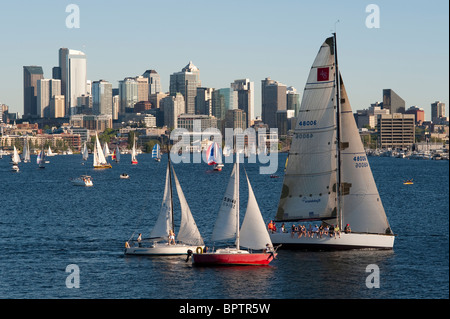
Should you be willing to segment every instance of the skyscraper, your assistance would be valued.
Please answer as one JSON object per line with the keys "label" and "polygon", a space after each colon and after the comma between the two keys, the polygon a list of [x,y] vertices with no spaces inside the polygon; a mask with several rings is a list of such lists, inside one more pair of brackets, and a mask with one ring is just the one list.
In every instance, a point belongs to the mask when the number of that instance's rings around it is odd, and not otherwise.
{"label": "skyscraper", "polygon": [[44,118],[48,118],[52,117],[50,108],[51,100],[55,95],[61,95],[61,81],[56,79],[41,79],[37,81],[37,116]]}
{"label": "skyscraper", "polygon": [[436,102],[431,104],[431,118],[433,122],[436,122],[436,120],[442,117],[445,117],[445,103],[444,103],[440,101],[436,101]]}
{"label": "skyscraper", "polygon": [[390,113],[390,114],[399,113],[405,113],[405,101],[399,96],[391,89],[383,89],[383,109],[389,109]]}
{"label": "skyscraper", "polygon": [[107,81],[102,80],[92,82],[92,90],[93,110],[93,114],[96,115],[104,114],[113,116],[112,103],[112,84]]}
{"label": "skyscraper", "polygon": [[288,87],[286,92],[287,102],[286,109],[289,110],[294,110],[294,116],[297,117],[299,108],[300,108],[300,96],[297,92],[297,91],[294,87],[290,86],[291,87]]}
{"label": "skyscraper", "polygon": [[212,95],[214,90],[213,88],[199,87],[197,89],[195,108],[195,114],[206,115],[211,115],[212,109]]}
{"label": "skyscraper", "polygon": [[184,113],[185,103],[184,96],[180,93],[176,93],[168,96],[162,99],[163,110],[164,114],[164,123],[169,129],[173,129],[177,128],[178,120],[178,116]]}
{"label": "skyscraper", "polygon": [[217,89],[212,92],[212,115],[216,117],[217,119],[221,120],[225,120],[226,112],[230,110],[236,109],[237,103],[237,92],[230,88],[224,88],[220,89]]}
{"label": "skyscraper", "polygon": [[120,108],[119,113],[125,113],[127,108],[134,108],[134,106],[138,101],[138,84],[135,78],[131,77],[127,77],[123,80],[119,81]]}
{"label": "skyscraper", "polygon": [[178,92],[182,94],[185,100],[185,111],[182,113],[195,114],[195,100],[197,92],[197,87],[201,87],[200,72],[198,68],[190,61],[188,65],[187,65],[179,72],[174,73],[170,75],[170,83],[169,90],[170,94],[174,94]]}
{"label": "skyscraper", "polygon": [[161,93],[161,86],[160,75],[154,70],[147,70],[143,73],[143,77],[148,78],[149,96],[149,98],[151,94]]}
{"label": "skyscraper", "polygon": [[270,79],[269,77],[262,81],[262,118],[263,122],[269,126],[269,128],[276,128],[277,126],[276,115],[277,111],[286,110],[286,104],[287,100],[286,95],[286,85]]}
{"label": "skyscraper", "polygon": [[246,113],[247,123],[247,127],[251,127],[252,120],[254,120],[254,82],[252,82],[248,79],[239,79],[230,84],[233,90],[237,91],[237,108],[242,110]]}
{"label": "skyscraper", "polygon": [[59,53],[59,64],[61,80],[61,94],[65,96],[65,111],[66,115],[71,115],[75,114],[77,105],[77,98],[83,95],[86,95],[87,73],[86,55],[81,51],[64,48],[60,48]]}
{"label": "skyscraper", "polygon": [[24,106],[23,116],[24,118],[37,117],[39,116],[37,108],[37,81],[43,78],[43,71],[41,66],[24,66],[23,69],[24,73],[23,74],[23,81],[24,97]]}

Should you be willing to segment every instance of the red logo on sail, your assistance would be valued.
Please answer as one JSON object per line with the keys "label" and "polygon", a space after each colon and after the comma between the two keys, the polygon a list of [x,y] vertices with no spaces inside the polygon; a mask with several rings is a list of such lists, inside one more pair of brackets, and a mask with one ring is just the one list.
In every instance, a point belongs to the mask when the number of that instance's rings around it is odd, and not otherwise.
{"label": "red logo on sail", "polygon": [[323,68],[318,68],[317,71],[317,80],[318,82],[323,81],[328,81],[329,79],[329,67],[325,67]]}

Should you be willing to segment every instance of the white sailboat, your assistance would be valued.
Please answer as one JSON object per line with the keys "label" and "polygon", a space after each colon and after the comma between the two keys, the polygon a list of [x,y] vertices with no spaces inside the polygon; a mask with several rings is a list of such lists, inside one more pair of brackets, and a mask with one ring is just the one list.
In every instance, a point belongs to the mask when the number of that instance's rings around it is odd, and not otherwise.
{"label": "white sailboat", "polygon": [[52,152],[51,148],[49,145],[46,156],[48,157],[53,156],[57,155],[56,154]]}
{"label": "white sailboat", "polygon": [[21,162],[21,160],[17,150],[15,146],[13,148],[13,153],[11,157],[11,164],[16,165]]}
{"label": "white sailboat", "polygon": [[[204,249],[204,242],[197,227],[174,170],[171,166],[170,158],[169,157],[166,173],[166,180],[163,200],[158,218],[150,234],[150,237],[142,240],[128,240],[125,245],[125,254],[130,255],[186,255],[189,250]],[[175,232],[172,193],[172,171],[181,208],[181,222],[175,242]],[[173,236],[173,242],[171,242],[170,236]]]}
{"label": "white sailboat", "polygon": [[103,153],[105,157],[112,155],[110,153],[110,151],[108,145],[107,141],[106,143],[105,141],[103,148]]}
{"label": "white sailboat", "polygon": [[112,159],[115,160],[116,163],[119,163],[120,161],[120,151],[118,146],[117,145],[112,155]]}
{"label": "white sailboat", "polygon": [[137,153],[136,150],[136,144],[134,139],[133,144],[131,155],[131,164],[135,165],[139,163],[138,162],[136,158]]}
{"label": "white sailboat", "polygon": [[160,146],[159,144],[155,144],[152,150],[152,158],[156,161],[160,162],[161,160]]}
{"label": "white sailboat", "polygon": [[31,160],[29,146],[28,138],[27,137],[24,141],[23,153],[22,154],[23,158],[23,162],[26,163],[30,162]]}
{"label": "white sailboat", "polygon": [[41,168],[45,168],[45,163],[46,163],[45,159],[46,155],[44,151],[44,150],[43,146],[40,152],[37,157],[37,163],[40,169]]}
{"label": "white sailboat", "polygon": [[98,136],[96,133],[96,141],[94,145],[94,149],[93,156],[94,154],[93,164],[94,168],[101,169],[112,168],[111,164],[107,162],[102,150],[101,145],[98,138]]}
{"label": "white sailboat", "polygon": [[82,153],[82,158],[84,161],[88,161],[87,160],[89,156],[88,150],[86,142],[85,141],[83,146]]}
{"label": "white sailboat", "polygon": [[[381,249],[392,249],[395,237],[388,222],[358,131],[344,85],[338,69],[336,42],[336,33],[323,43],[313,64],[307,81],[291,146],[275,221],[290,222],[314,221],[337,226],[341,230],[340,236],[316,236],[310,237],[287,233],[274,233],[270,236],[274,244],[281,244],[285,247],[325,250],[372,248]],[[348,233],[342,231],[348,223],[352,231]]]}
{"label": "white sailboat", "polygon": [[[194,264],[203,265],[267,265],[275,258],[276,254],[272,249],[272,243],[268,233],[257,202],[247,175],[246,175],[248,187],[248,199],[246,212],[241,228],[239,224],[239,155],[236,151],[236,162],[232,171],[226,191],[223,197],[222,202],[213,231],[211,241],[216,242],[231,240],[235,240],[235,246],[218,249],[214,251],[206,252],[199,250],[195,252],[191,252]],[[249,250],[241,249],[241,246],[248,248]],[[257,253],[250,250],[259,250]]]}

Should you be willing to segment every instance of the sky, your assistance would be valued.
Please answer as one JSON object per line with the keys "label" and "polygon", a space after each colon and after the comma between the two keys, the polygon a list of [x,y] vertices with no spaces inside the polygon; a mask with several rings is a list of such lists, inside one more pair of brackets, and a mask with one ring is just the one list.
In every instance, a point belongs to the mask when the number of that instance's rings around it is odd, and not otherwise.
{"label": "sky", "polygon": [[[0,102],[8,105],[11,112],[23,113],[23,66],[32,65],[43,66],[44,78],[51,78],[52,67],[58,66],[58,50],[62,47],[83,51],[87,56],[87,78],[92,81],[103,79],[112,83],[115,88],[124,77],[141,75],[148,69],[154,69],[160,74],[163,91],[168,91],[170,74],[178,72],[191,61],[199,68],[202,87],[227,88],[234,80],[246,78],[255,83],[255,115],[261,115],[261,81],[267,77],[293,87],[302,95],[310,68],[321,45],[333,32],[337,31],[339,64],[353,110],[367,109],[371,103],[382,101],[382,89],[392,89],[405,100],[407,108],[413,105],[424,108],[426,120],[431,120],[431,103],[442,100],[446,105],[446,116],[449,116],[449,7],[448,0],[407,1],[355,0],[319,0],[315,1],[293,0],[229,0],[225,1],[205,0],[123,1],[109,0],[84,1],[76,0],[0,1]],[[65,10],[70,3],[79,7],[79,28],[68,28],[65,20],[74,12]],[[365,8],[374,3],[379,9],[378,20],[374,19],[376,12]]]}

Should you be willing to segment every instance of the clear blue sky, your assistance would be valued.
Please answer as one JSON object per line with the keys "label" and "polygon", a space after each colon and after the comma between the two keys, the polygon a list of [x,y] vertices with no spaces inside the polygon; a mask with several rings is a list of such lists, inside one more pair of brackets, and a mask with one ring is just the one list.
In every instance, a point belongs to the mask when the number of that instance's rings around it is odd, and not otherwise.
{"label": "clear blue sky", "polygon": [[[425,109],[426,119],[430,119],[430,104],[438,99],[446,104],[446,115],[449,116],[449,6],[447,0],[408,1],[348,0],[335,1],[265,0],[230,0],[224,1],[202,0],[127,1],[103,0],[90,1],[74,0],[8,1],[1,0],[0,12],[0,102],[9,105],[11,111],[23,113],[23,65],[39,65],[44,68],[44,78],[51,78],[51,68],[58,65],[58,48],[63,47],[84,51],[87,55],[88,77],[92,81],[102,79],[108,80],[116,87],[119,80],[127,76],[141,75],[146,69],[155,69],[161,76],[163,90],[168,91],[170,74],[179,71],[191,60],[199,68],[202,86],[217,88],[228,87],[235,79],[248,78],[255,83],[255,102],[256,114],[260,114],[261,92],[261,80],[268,77],[294,87],[302,94],[309,69],[322,42],[329,36],[337,24],[340,69],[345,82],[353,110],[367,108],[371,103],[382,100],[382,89],[391,88],[404,99],[407,107],[416,105]],[[80,7],[80,29],[66,28],[66,6],[72,3]],[[380,28],[366,28],[366,5],[377,4],[380,10]]]}

